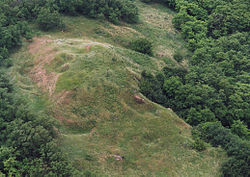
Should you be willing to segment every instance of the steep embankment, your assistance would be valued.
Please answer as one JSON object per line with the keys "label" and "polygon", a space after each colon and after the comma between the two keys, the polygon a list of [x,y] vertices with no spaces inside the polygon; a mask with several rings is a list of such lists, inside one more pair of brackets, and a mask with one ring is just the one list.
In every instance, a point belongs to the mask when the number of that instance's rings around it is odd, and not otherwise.
{"label": "steep embankment", "polygon": [[[141,23],[136,25],[125,25],[118,26],[108,23],[87,19],[83,17],[65,17],[64,19],[68,27],[67,31],[48,33],[35,38],[31,44],[26,43],[20,52],[14,55],[14,65],[11,71],[20,86],[27,94],[34,103],[34,107],[38,112],[46,108],[60,123],[59,129],[62,139],[62,147],[77,168],[83,171],[89,170],[101,175],[118,176],[218,176],[218,171],[224,156],[218,149],[210,148],[203,152],[198,152],[192,149],[191,128],[172,111],[151,102],[138,92],[138,81],[142,70],[156,71],[167,65],[186,65],[185,63],[179,64],[172,59],[173,52],[178,49],[186,52],[180,39],[171,24],[172,13],[159,5],[150,6],[138,2],[137,4],[141,12]],[[123,48],[135,37],[146,37],[154,41],[154,58]]]}

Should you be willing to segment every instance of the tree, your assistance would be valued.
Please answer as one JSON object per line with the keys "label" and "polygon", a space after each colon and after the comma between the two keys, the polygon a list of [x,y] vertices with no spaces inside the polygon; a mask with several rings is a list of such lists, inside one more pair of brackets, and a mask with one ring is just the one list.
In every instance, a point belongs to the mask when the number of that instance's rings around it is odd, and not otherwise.
{"label": "tree", "polygon": [[164,81],[163,89],[166,94],[168,98],[175,98],[175,96],[177,92],[183,84],[182,83],[179,77],[177,76],[173,76],[169,78]]}
{"label": "tree", "polygon": [[38,24],[41,29],[46,31],[52,29],[58,28],[62,28],[63,27],[63,23],[60,17],[60,15],[57,11],[53,10],[51,10],[48,8],[41,8],[40,12],[39,12],[37,20]]}
{"label": "tree", "polygon": [[245,139],[249,138],[249,131],[246,124],[245,126],[242,121],[238,120],[234,121],[233,122],[233,123],[231,127],[231,131],[235,134],[242,138],[246,138]]}

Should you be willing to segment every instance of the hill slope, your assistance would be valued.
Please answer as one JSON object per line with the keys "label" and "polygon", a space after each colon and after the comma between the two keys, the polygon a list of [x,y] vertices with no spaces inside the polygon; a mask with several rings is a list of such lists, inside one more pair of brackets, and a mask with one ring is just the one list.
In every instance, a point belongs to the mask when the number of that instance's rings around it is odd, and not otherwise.
{"label": "hill slope", "polygon": [[[203,152],[197,152],[191,148],[192,141],[191,136],[191,127],[170,110],[151,102],[138,92],[138,81],[142,70],[157,71],[167,65],[187,65],[184,63],[180,64],[173,60],[172,56],[175,50],[181,50],[186,51],[178,34],[171,25],[172,12],[160,5],[155,4],[151,6],[136,2],[141,12],[141,23],[133,25],[125,24],[118,26],[105,22],[88,19],[84,17],[64,17],[68,30],[64,32],[41,33],[41,36],[35,38],[31,44],[27,43],[14,57],[14,65],[11,71],[21,88],[34,103],[34,109],[41,111],[48,108],[53,117],[60,121],[59,131],[62,138],[62,147],[77,168],[83,171],[89,170],[99,175],[114,176],[218,176],[218,171],[225,154],[218,149],[210,148]],[[155,57],[151,57],[123,48],[135,37],[146,37],[153,41]],[[140,98],[145,100],[141,104]],[[169,18],[169,24],[165,20]]]}

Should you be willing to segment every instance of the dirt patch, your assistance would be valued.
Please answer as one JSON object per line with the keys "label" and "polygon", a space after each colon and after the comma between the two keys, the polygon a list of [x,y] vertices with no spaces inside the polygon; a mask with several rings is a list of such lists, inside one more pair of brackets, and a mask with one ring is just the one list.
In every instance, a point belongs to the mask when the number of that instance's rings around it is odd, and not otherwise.
{"label": "dirt patch", "polygon": [[33,38],[33,42],[30,44],[28,48],[30,53],[32,54],[36,54],[37,52],[41,50],[41,47],[46,45],[47,44],[52,42],[54,40],[47,38],[49,37],[43,36],[45,37],[37,37]]}
{"label": "dirt patch", "polygon": [[42,37],[38,38],[38,37],[33,39],[33,43],[30,44],[28,48],[29,48],[29,52],[35,56],[34,66],[31,70],[30,72],[30,76],[34,82],[35,81],[37,83],[38,87],[42,88],[44,91],[48,91],[50,96],[52,95],[55,89],[56,85],[56,83],[60,75],[60,74],[53,72],[49,72],[45,69],[45,65],[49,65],[54,58],[56,53],[56,52],[51,44],[53,40],[48,38],[49,37]]}

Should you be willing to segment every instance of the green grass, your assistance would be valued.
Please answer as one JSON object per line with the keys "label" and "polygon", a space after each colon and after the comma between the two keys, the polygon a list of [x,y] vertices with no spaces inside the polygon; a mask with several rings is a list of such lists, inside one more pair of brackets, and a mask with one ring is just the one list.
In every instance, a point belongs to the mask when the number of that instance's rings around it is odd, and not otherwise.
{"label": "green grass", "polygon": [[[170,110],[151,102],[138,92],[138,79],[142,70],[149,70],[154,73],[167,65],[180,65],[173,58],[174,51],[182,51],[184,56],[188,54],[183,41],[177,31],[175,31],[171,23],[171,19],[174,13],[161,5],[157,4],[149,5],[136,1],[140,11],[140,24],[124,24],[117,26],[105,21],[99,21],[82,17],[63,17],[67,27],[67,31],[38,32],[42,35],[46,35],[54,41],[49,46],[56,51],[54,58],[50,64],[45,64],[46,72],[60,74],[56,84],[55,92],[49,96],[30,79],[30,70],[34,67],[36,58],[29,54],[27,50],[28,43],[24,43],[24,47],[13,56],[14,60],[13,66],[10,70],[21,91],[27,96],[36,111],[43,111],[47,110],[60,121],[59,131],[61,132],[61,147],[75,167],[82,171],[90,170],[100,176],[185,176],[219,176],[219,169],[222,162],[225,158],[225,153],[219,148],[208,147],[204,152],[198,152],[192,149],[191,127]],[[154,56],[150,57],[126,48],[130,41],[137,37],[146,37],[153,41],[154,49]],[[146,100],[144,104],[138,104],[133,95],[138,95]],[[125,158],[121,161],[117,161],[113,155],[119,155]]]}

